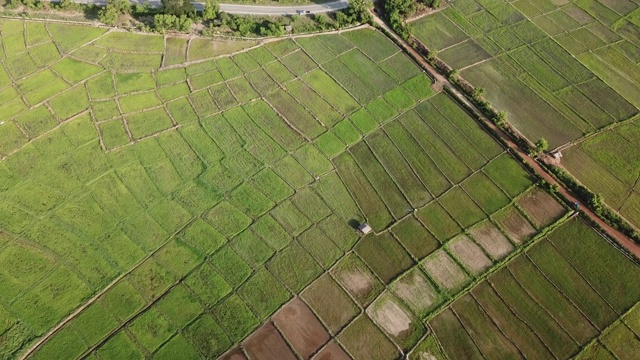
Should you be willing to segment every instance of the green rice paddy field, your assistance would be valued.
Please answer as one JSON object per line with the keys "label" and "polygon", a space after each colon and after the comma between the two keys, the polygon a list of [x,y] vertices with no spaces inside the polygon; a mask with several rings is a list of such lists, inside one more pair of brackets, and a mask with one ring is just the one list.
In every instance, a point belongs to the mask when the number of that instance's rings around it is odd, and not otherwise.
{"label": "green rice paddy field", "polygon": [[[177,39],[31,21],[1,20],[0,103],[0,358],[69,359],[330,358],[338,356],[360,359],[422,358],[427,352],[436,358],[512,356],[568,358],[584,350],[615,352],[634,338],[621,330],[637,331],[630,311],[640,297],[632,281],[640,270],[555,198],[535,185],[532,176],[446,94],[434,92],[422,71],[379,32],[368,28],[328,35],[285,39],[264,44]],[[363,237],[352,225],[368,222],[375,231]]]}
{"label": "green rice paddy field", "polygon": [[640,12],[638,2],[627,0],[527,0],[505,1],[457,0],[449,2],[450,7],[412,23],[416,37],[437,52],[440,58],[455,69],[467,80],[487,90],[485,97],[498,109],[506,111],[512,124],[533,142],[544,136],[554,148],[612,123],[628,119],[637,114],[640,103],[638,53],[640,42],[638,16]]}
{"label": "green rice paddy field", "polygon": [[[640,173],[637,139],[637,115],[640,104],[640,56],[640,8],[636,0],[585,0],[565,1],[539,0],[497,1],[457,0],[449,2],[449,7],[433,15],[425,17],[412,24],[416,36],[428,46],[438,51],[438,56],[473,84],[487,89],[486,98],[499,110],[507,111],[511,123],[533,142],[544,136],[553,148],[561,147],[563,151],[562,165],[594,192],[602,194],[608,204],[635,225],[640,227],[640,197],[636,187]],[[582,141],[584,135],[604,130],[621,122],[625,124]]]}

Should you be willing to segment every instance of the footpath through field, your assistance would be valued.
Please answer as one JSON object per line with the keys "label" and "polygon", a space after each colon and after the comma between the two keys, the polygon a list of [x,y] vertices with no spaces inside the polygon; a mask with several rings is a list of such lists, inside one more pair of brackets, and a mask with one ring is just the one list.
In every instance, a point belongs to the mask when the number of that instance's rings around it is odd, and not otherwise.
{"label": "footpath through field", "polygon": [[[333,1],[318,4],[298,5],[265,5],[233,4],[219,4],[221,11],[232,14],[282,16],[298,14],[311,14],[331,12],[347,8],[349,4],[348,0],[335,0]],[[162,0],[130,0],[131,3],[143,4],[145,3],[152,7],[162,7]],[[74,2],[86,4],[88,3],[106,6],[107,0],[73,0]],[[203,10],[204,6],[204,2],[193,2],[194,6],[196,10]],[[51,0],[57,2],[60,0]]]}
{"label": "footpath through field", "polygon": [[640,259],[640,246],[631,240],[619,231],[608,225],[594,213],[582,202],[560,184],[537,162],[516,145],[506,133],[487,118],[444,76],[438,72],[414,49],[394,32],[377,14],[373,13],[374,22],[385,29],[386,33],[391,35],[407,54],[413,58],[424,70],[426,70],[435,81],[435,87],[446,87],[459,101],[463,102],[466,106],[474,111],[476,116],[481,119],[483,123],[497,134],[507,145],[510,150],[520,155],[535,171],[540,176],[551,185],[557,185],[560,193],[571,202],[579,204],[581,209],[585,215],[595,222],[610,236],[619,244],[635,256]]}

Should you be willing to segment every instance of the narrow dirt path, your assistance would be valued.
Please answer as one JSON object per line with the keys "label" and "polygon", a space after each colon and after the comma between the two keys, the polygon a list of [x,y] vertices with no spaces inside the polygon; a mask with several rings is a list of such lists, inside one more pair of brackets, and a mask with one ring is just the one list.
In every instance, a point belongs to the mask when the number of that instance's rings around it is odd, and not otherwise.
{"label": "narrow dirt path", "polygon": [[388,35],[392,36],[405,52],[413,58],[435,81],[445,87],[456,97],[458,101],[462,102],[475,113],[480,120],[498,136],[505,142],[511,152],[515,152],[523,158],[525,162],[533,168],[537,174],[550,184],[558,186],[558,192],[564,196],[570,202],[579,204],[580,208],[586,216],[596,223],[621,246],[640,259],[640,246],[620,232],[607,224],[593,212],[571,192],[565,188],[535,160],[526,153],[516,144],[512,141],[511,137],[486,117],[468,100],[466,96],[455,87],[448,79],[433,68],[426,60],[423,56],[414,49],[405,41],[397,35],[393,31],[377,14],[373,13],[373,18],[376,24],[385,29]]}

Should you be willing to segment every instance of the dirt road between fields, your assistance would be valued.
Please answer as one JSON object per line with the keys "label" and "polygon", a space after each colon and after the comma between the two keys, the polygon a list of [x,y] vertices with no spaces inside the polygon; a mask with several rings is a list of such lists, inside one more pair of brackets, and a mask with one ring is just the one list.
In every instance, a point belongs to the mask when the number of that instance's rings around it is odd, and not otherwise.
{"label": "dirt road between fields", "polygon": [[510,151],[516,153],[522,157],[526,163],[532,167],[537,174],[550,184],[558,186],[558,192],[564,196],[570,203],[578,204],[584,215],[596,223],[612,238],[621,246],[640,260],[640,246],[620,232],[607,224],[594,213],[581,201],[572,193],[557,182],[555,178],[548,173],[536,160],[532,158],[515,144],[507,134],[486,117],[468,100],[464,94],[457,89],[448,79],[433,68],[426,60],[423,56],[414,49],[405,41],[397,35],[393,31],[377,14],[373,13],[373,18],[376,24],[383,28],[388,35],[392,36],[405,52],[425,70],[434,79],[436,83],[440,83],[449,90],[457,100],[463,102],[469,109],[473,109],[476,116],[482,121],[485,126],[489,128],[506,143]]}

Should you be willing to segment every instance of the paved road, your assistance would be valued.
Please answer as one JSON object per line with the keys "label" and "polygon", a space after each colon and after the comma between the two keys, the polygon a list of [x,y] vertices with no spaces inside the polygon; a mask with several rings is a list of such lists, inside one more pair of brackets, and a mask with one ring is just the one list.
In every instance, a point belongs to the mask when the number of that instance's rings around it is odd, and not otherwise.
{"label": "paved road", "polygon": [[[298,14],[301,12],[313,14],[330,12],[340,10],[348,7],[348,0],[337,0],[320,4],[296,5],[285,5],[281,6],[277,5],[262,5],[220,4],[221,11],[232,14],[255,15],[289,15]],[[78,3],[91,3],[99,5],[106,5],[106,0],[73,0]],[[150,7],[161,7],[161,0],[149,0],[148,3]],[[194,6],[197,10],[202,10],[205,4],[201,2],[193,2]],[[143,4],[146,0],[130,0],[131,3]],[[58,0],[51,0],[54,2],[60,1]]]}

